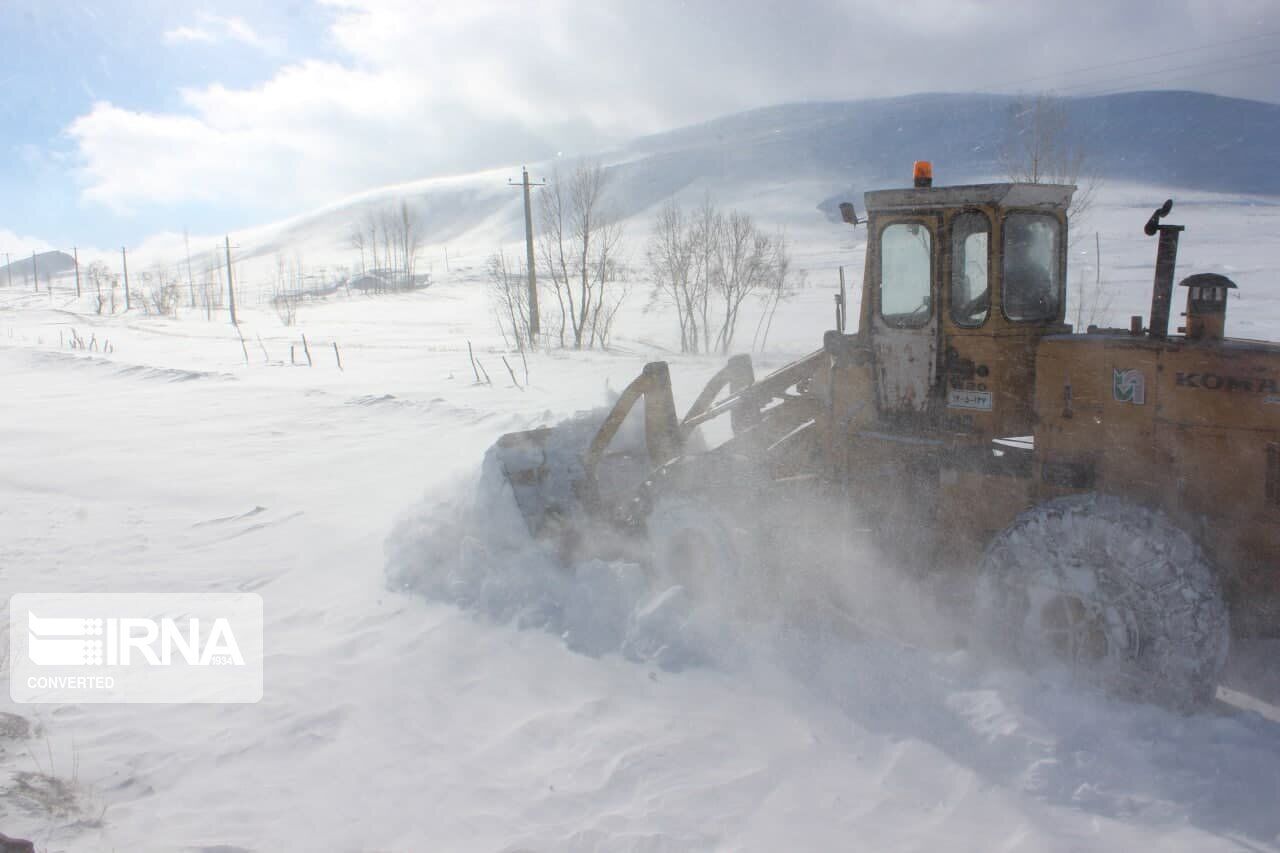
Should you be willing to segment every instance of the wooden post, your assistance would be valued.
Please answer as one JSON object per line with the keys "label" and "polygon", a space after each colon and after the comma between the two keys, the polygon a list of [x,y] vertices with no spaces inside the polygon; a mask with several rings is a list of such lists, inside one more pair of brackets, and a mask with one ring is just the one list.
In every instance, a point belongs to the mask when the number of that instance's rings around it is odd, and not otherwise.
{"label": "wooden post", "polygon": [[508,180],[509,186],[522,186],[525,218],[526,244],[526,256],[528,283],[529,318],[529,346],[536,349],[536,339],[540,332],[540,319],[536,281],[536,274],[530,190],[534,186],[545,186],[545,180],[534,185],[530,181],[527,167],[522,167],[522,177],[520,185]]}
{"label": "wooden post", "polygon": [[38,292],[38,270],[36,257],[36,253],[33,249],[32,256],[32,260],[34,283],[34,291]]}
{"label": "wooden post", "polygon": [[502,360],[507,369],[512,379],[514,385],[519,389],[523,391],[524,390],[518,381],[511,366],[504,355],[502,356]]}
{"label": "wooden post", "polygon": [[302,342],[309,367],[313,366],[312,357],[310,353],[308,343],[304,332],[301,336]]}
{"label": "wooden post", "polygon": [[186,266],[188,278],[189,292],[189,296],[190,300],[189,307],[193,309],[196,307],[196,303],[192,273],[188,234],[184,226],[184,244],[186,256]]}
{"label": "wooden post", "polygon": [[338,345],[335,340],[332,344],[338,369],[342,372],[344,370],[341,359]]}
{"label": "wooden post", "polygon": [[81,283],[79,266],[78,261],[78,248],[73,246],[73,255],[75,271],[76,289],[76,295],[78,300],[81,296]]}
{"label": "wooden post", "polygon": [[528,274],[529,328],[530,347],[536,346],[536,339],[540,332],[540,321],[536,280],[536,270],[533,241],[533,234],[530,193],[530,183],[527,168],[522,167],[523,196],[526,232],[526,247]]}
{"label": "wooden post", "polygon": [[242,352],[247,367],[250,363],[247,347],[242,331],[237,326],[236,329],[242,348]]}
{"label": "wooden post", "polygon": [[1095,292],[1100,292],[1101,283],[1100,264],[1100,233],[1095,230]]}
{"label": "wooden post", "polygon": [[472,348],[471,342],[468,339],[468,349],[469,355],[473,369],[473,372],[475,376],[476,384],[481,384],[481,381],[479,373]]}
{"label": "wooden post", "polygon": [[225,239],[225,251],[228,289],[228,296],[230,319],[233,325],[238,325],[236,314],[235,299],[233,282],[229,239],[229,235]]}
{"label": "wooden post", "polygon": [[838,298],[837,328],[840,333],[844,333],[847,321],[847,308],[846,287],[844,271],[844,266],[839,266],[839,280],[840,286]]}
{"label": "wooden post", "polygon": [[130,310],[131,305],[130,300],[130,291],[128,278],[126,249],[122,247],[122,260],[125,303],[125,308],[126,312]]}

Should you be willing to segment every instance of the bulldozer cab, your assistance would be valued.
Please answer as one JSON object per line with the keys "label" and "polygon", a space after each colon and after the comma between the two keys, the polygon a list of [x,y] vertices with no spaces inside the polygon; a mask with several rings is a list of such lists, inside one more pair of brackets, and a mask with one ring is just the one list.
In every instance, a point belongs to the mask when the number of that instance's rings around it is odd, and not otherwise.
{"label": "bulldozer cab", "polygon": [[880,418],[914,431],[943,429],[994,436],[1031,432],[1035,345],[1042,336],[1070,331],[1063,323],[1066,256],[1066,211],[1075,187],[1043,184],[990,184],[933,188],[926,164],[917,164],[916,187],[866,193],[868,246],[858,339],[870,351]]}

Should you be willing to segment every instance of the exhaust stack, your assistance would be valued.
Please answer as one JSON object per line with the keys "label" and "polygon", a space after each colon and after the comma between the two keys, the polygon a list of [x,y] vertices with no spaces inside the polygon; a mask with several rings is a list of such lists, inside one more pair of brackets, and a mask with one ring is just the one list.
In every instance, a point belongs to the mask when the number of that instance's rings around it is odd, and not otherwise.
{"label": "exhaust stack", "polygon": [[1171,212],[1173,205],[1172,199],[1168,199],[1161,207],[1154,211],[1144,227],[1144,232],[1149,236],[1159,235],[1159,240],[1153,287],[1152,303],[1148,333],[1152,339],[1166,339],[1167,337],[1179,235],[1185,229],[1182,225],[1161,224],[1160,220]]}

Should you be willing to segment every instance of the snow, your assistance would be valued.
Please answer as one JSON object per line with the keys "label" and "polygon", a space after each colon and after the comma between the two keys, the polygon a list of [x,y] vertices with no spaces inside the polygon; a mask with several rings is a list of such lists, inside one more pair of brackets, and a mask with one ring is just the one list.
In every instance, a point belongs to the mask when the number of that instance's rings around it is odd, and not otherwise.
{"label": "snow", "polygon": [[[479,271],[480,243],[428,290],[396,296],[345,296],[300,307],[298,328],[283,327],[267,306],[244,300],[246,360],[235,332],[194,313],[175,319],[85,314],[66,294],[0,292],[0,581],[6,591],[258,592],[266,602],[266,695],[254,706],[18,705],[0,697],[0,711],[32,717],[42,732],[31,740],[0,739],[0,830],[52,850],[889,850],[1280,849],[1280,722],[1229,705],[1186,717],[1001,668],[925,632],[932,610],[914,584],[901,579],[897,607],[883,612],[918,643],[850,634],[834,619],[779,625],[699,611],[625,561],[593,561],[572,574],[528,537],[482,460],[499,434],[558,421],[602,405],[655,356],[671,359],[678,405],[687,406],[720,359],[670,356],[671,320],[636,296],[615,353],[540,353],[529,357],[529,387],[521,391],[507,377]],[[1224,269],[1242,286],[1228,322],[1232,334],[1280,339],[1280,304],[1272,286],[1280,207],[1205,196],[1185,207],[1180,273]],[[848,264],[856,299],[861,234],[806,220],[794,207],[789,231],[812,285],[781,308],[763,370],[814,348],[830,322],[835,263]],[[1139,232],[1160,191],[1116,188],[1095,213],[1107,279],[1118,283],[1113,323],[1147,309],[1154,244]],[[17,795],[16,774],[34,771],[75,780],[75,807],[58,811]],[[113,343],[110,356],[60,348],[72,329]],[[316,366],[290,367],[288,349],[306,332]],[[475,385],[466,348],[469,339],[494,383]],[[1275,686],[1275,653],[1255,659],[1253,677]],[[873,578],[883,569],[863,555],[850,572]]]}

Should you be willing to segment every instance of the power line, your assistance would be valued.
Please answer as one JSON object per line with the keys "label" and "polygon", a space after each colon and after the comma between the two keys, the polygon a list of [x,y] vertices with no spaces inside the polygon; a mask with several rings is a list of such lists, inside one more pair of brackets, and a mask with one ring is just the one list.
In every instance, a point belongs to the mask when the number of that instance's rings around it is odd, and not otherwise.
{"label": "power line", "polygon": [[[1150,71],[1112,77],[1053,88],[1058,92],[1066,92],[1098,86],[1107,86],[1143,78],[1167,75],[1173,72],[1204,69],[1226,64],[1231,65],[1250,59],[1280,54],[1280,47],[1278,47],[1237,56],[1162,68]],[[1230,67],[1221,70],[1236,70]]]}
{"label": "power line", "polygon": [[[1184,79],[1188,77],[1201,77],[1265,67],[1280,64],[1280,56],[1270,60],[1249,63],[1242,65],[1206,71],[1190,72],[1172,75],[1169,79]],[[1078,96],[1099,96],[1129,91],[1131,86],[1123,86],[1119,87],[1092,92],[1077,93]]]}
{"label": "power line", "polygon": [[[1104,68],[1113,68],[1155,59],[1164,59],[1205,50],[1237,44],[1247,41],[1255,41],[1276,36],[1280,36],[1280,32],[1265,32],[1254,35],[1186,47],[1176,50],[1170,50],[1160,54],[1151,54],[1094,65],[1086,65],[1076,68],[1065,68],[1061,70],[1008,82],[1001,81],[985,87],[989,91],[1015,91],[1029,83],[1064,77],[1070,77]],[[1132,73],[1117,77],[1104,77],[1090,83],[1078,83],[1078,85],[1062,87],[1052,87],[1056,92],[1064,88],[1077,88],[1081,86],[1110,86],[1124,78],[1133,77]],[[1210,65],[1240,59],[1244,56],[1230,56],[1230,58],[1208,59],[1205,64]],[[1138,76],[1161,73],[1161,69],[1146,73],[1139,73]],[[1267,49],[1247,56],[1270,53],[1273,49]],[[1196,68],[1199,63],[1194,63],[1186,68]]]}
{"label": "power line", "polygon": [[1238,38],[1192,46],[1134,58],[1087,66],[1039,75],[1006,85],[1019,86],[1025,83],[1124,65],[1188,53],[1276,36],[1280,36],[1280,30]]}

